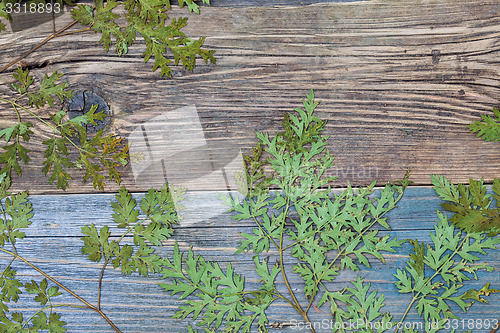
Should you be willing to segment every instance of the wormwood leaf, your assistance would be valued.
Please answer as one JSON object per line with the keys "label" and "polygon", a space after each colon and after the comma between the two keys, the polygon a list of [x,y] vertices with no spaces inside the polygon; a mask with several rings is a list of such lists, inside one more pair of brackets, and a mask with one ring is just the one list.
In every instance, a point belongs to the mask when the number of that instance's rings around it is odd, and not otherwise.
{"label": "wormwood leaf", "polygon": [[165,186],[158,190],[149,189],[141,201],[140,207],[143,213],[147,215],[153,223],[161,223],[169,226],[179,221],[179,217],[177,214],[177,210],[182,208],[179,204],[185,191],[184,189],[175,190],[166,186]]}
{"label": "wormwood leaf", "polygon": [[60,333],[66,332],[68,330],[65,328],[66,324],[67,323],[59,319],[62,317],[58,314],[54,312],[53,312],[49,314],[49,319],[48,326],[49,332]]}
{"label": "wormwood leaf", "polygon": [[86,134],[86,132],[79,135],[81,148],[79,156],[75,164],[85,170],[84,181],[92,179],[94,188],[103,189],[105,185],[103,180],[106,178],[101,172],[105,169],[109,176],[109,180],[113,179],[120,184],[122,174],[117,171],[118,167],[123,166],[127,164],[129,146],[124,143],[124,139],[110,135],[103,137],[103,131],[102,129],[97,132],[95,136],[89,139]]}
{"label": "wormwood leaf", "polygon": [[279,265],[277,263],[271,267],[271,271],[269,271],[268,260],[263,260],[261,264],[258,256],[254,256],[253,259],[255,266],[256,273],[260,275],[263,278],[259,281],[263,283],[260,289],[266,291],[275,291],[275,280],[280,271]]}
{"label": "wormwood leaf", "polygon": [[22,173],[21,165],[20,167],[19,163],[20,161],[27,165],[31,159],[28,155],[30,151],[22,145],[18,141],[13,144],[1,147],[6,151],[0,155],[0,164],[6,164],[0,171],[0,173],[6,173],[10,175],[13,169],[20,177]]}
{"label": "wormwood leaf", "polygon": [[27,331],[31,332],[37,329],[47,330],[50,332],[54,332],[59,333],[67,331],[65,322],[60,320],[61,316],[55,312],[51,312],[48,317],[44,311],[41,311],[36,314],[36,316],[32,319],[33,327]]}
{"label": "wormwood leaf", "polygon": [[[186,37],[184,33],[179,30],[187,25],[187,18],[172,19],[169,25],[167,11],[170,7],[170,2],[163,0],[128,0],[124,2],[126,12],[125,17],[129,25],[120,26],[116,21],[122,16],[114,12],[119,3],[115,1],[104,2],[100,0],[95,2],[95,6],[85,5],[80,5],[72,11],[73,18],[82,24],[90,26],[93,31],[101,34],[101,41],[107,53],[111,47],[114,41],[116,52],[119,56],[126,54],[138,35],[142,37],[146,45],[146,50],[143,54],[145,63],[154,55],[153,72],[160,67],[161,75],[172,76],[172,70],[169,66],[173,63],[177,64],[181,63],[188,71],[195,68],[197,54],[207,63],[209,61],[215,64],[214,51],[201,49],[205,39],[202,37],[196,40]],[[199,13],[199,7],[193,0],[180,0],[178,4],[182,7],[185,3],[191,12]],[[168,50],[173,53],[174,61],[166,57]],[[202,0],[208,4],[209,0]]]}
{"label": "wormwood leaf", "polygon": [[373,323],[375,319],[383,315],[380,311],[383,305],[385,298],[383,295],[377,297],[377,291],[374,291],[368,295],[368,291],[370,287],[370,283],[363,285],[363,280],[358,276],[356,281],[352,283],[355,288],[346,288],[354,297],[350,297],[348,300],[348,309],[352,312],[361,314],[360,318],[366,318],[368,322]]}
{"label": "wormwood leaf", "polygon": [[[131,274],[135,272],[143,276],[159,272],[163,263],[162,258],[156,254],[152,245],[160,245],[173,234],[172,225],[178,221],[175,203],[183,197],[179,192],[169,189],[166,185],[159,190],[150,189],[141,202],[141,208],[145,216],[141,217],[136,201],[123,186],[116,195],[116,201],[111,204],[114,212],[113,219],[119,229],[124,229],[123,233],[118,240],[110,240],[111,233],[107,224],[99,230],[93,225],[82,227],[84,245],[81,252],[87,254],[89,260],[96,261],[105,260],[105,265],[109,262],[116,268],[120,268],[123,274]],[[132,236],[133,244],[122,244],[125,236]]]}
{"label": "wormwood leaf", "polygon": [[[181,8],[185,5],[187,5],[190,11],[199,14],[199,7],[200,7],[195,1],[191,0],[178,0],[178,3]],[[202,0],[202,3],[207,4],[211,3],[208,1],[210,0]]]}
{"label": "wormwood leaf", "polygon": [[[477,233],[457,231],[449,222],[446,216],[438,211],[438,221],[431,235],[432,244],[426,246],[415,241],[411,241],[414,247],[414,254],[411,254],[405,270],[397,270],[395,276],[397,280],[396,285],[400,293],[412,293],[413,297],[411,304],[416,303],[415,307],[420,315],[427,321],[433,321],[442,322],[448,318],[457,318],[450,310],[449,303],[455,303],[465,311],[475,300],[479,300],[479,296],[486,295],[496,291],[487,285],[479,291],[472,289],[464,293],[459,294],[463,287],[463,282],[473,277],[477,279],[476,271],[483,269],[490,271],[492,268],[484,264],[475,263],[480,259],[475,254],[480,253],[484,254],[486,249],[493,249],[500,243],[500,239],[487,237],[481,233]],[[472,302],[465,302],[465,300],[472,300]]]}
{"label": "wormwood leaf", "polygon": [[13,77],[20,83],[13,83],[12,86],[18,93],[22,95],[22,94],[26,93],[28,89],[34,82],[34,78],[30,75],[29,76],[29,71],[28,69],[24,70],[20,67],[18,67],[16,71],[13,73]]}
{"label": "wormwood leaf", "polygon": [[11,127],[4,129],[0,131],[0,138],[5,135],[5,142],[9,142],[11,138],[17,138],[22,137],[25,142],[29,142],[29,135],[34,133],[28,128],[32,127],[34,126],[30,123],[21,122]]}
{"label": "wormwood leaf", "polygon": [[[364,332],[368,333],[379,332],[383,332],[392,326],[390,322],[392,317],[389,313],[381,311],[384,304],[385,298],[383,294],[379,296],[377,289],[369,293],[370,283],[365,284],[363,279],[359,276],[352,283],[353,287],[348,287],[340,292],[326,292],[319,303],[322,304],[329,298],[332,305],[332,312],[335,322],[334,327],[338,327],[338,332],[345,332],[350,331],[355,328],[356,332]],[[339,307],[336,302],[346,303],[346,311]]]}
{"label": "wormwood leaf", "polygon": [[482,303],[487,303],[489,302],[485,299],[481,297],[484,296],[488,296],[493,293],[497,293],[500,292],[500,290],[489,288],[490,283],[488,283],[479,290],[473,289],[471,289],[466,292],[462,295],[459,297],[464,300],[469,299],[470,299],[478,301]]}
{"label": "wormwood leaf", "polygon": [[[94,2],[95,4],[95,9],[90,5],[79,5],[71,11],[71,14],[74,19],[82,24],[91,26],[93,31],[97,32],[102,34],[100,41],[103,45],[107,53],[112,44],[111,38],[114,37],[117,41],[117,45],[119,45],[124,38],[121,28],[114,20],[121,17],[120,15],[112,12],[112,11],[119,3],[115,1],[108,1],[104,4],[103,0],[98,0]],[[117,53],[120,55],[124,52],[117,46]]]}
{"label": "wormwood leaf", "polygon": [[135,209],[137,204],[135,199],[133,199],[132,195],[123,187],[121,187],[118,193],[115,197],[117,202],[110,203],[114,211],[113,218],[114,222],[117,223],[119,228],[127,228],[129,225],[138,221],[139,211]]}
{"label": "wormwood leaf", "polygon": [[467,126],[472,133],[475,133],[477,137],[481,137],[484,141],[496,142],[500,141],[500,109],[493,108],[494,117],[487,115],[481,115],[482,121],[475,121]]}
{"label": "wormwood leaf", "polygon": [[60,188],[64,190],[68,187],[68,180],[71,180],[71,176],[66,172],[64,168],[72,168],[75,166],[69,157],[64,157],[69,155],[69,150],[67,146],[67,141],[63,138],[53,138],[43,141],[43,143],[47,147],[43,156],[47,159],[42,163],[43,167],[42,171],[45,176],[52,170],[52,174],[49,178],[49,183],[53,183],[57,178],[57,188]]}
{"label": "wormwood leaf", "polygon": [[180,251],[177,242],[174,247],[173,261],[164,258],[164,266],[161,272],[164,278],[172,281],[158,284],[166,291],[173,295],[180,294],[179,299],[184,301],[184,305],[180,306],[173,318],[179,318],[184,319],[191,315],[193,320],[199,320],[197,325],[203,326],[207,329],[211,326],[218,330],[225,321],[225,332],[249,332],[253,322],[257,320],[257,325],[265,330],[264,326],[268,321],[264,311],[275,298],[272,294],[274,280],[277,274],[276,269],[268,270],[266,261],[261,263],[258,258],[254,258],[262,278],[263,285],[258,291],[244,292],[244,277],[234,272],[232,265],[228,265],[225,271],[216,263],[209,262],[199,255],[195,256],[192,250],[188,250],[187,257]]}
{"label": "wormwood leaf", "polygon": [[59,287],[55,286],[51,287],[47,290],[48,284],[47,280],[45,277],[39,284],[33,280],[30,282],[25,284],[24,286],[27,292],[31,294],[36,294],[35,301],[40,302],[41,306],[46,305],[50,298],[57,296],[62,294],[59,291]]}
{"label": "wormwood leaf", "polygon": [[0,317],[4,316],[7,311],[9,310],[6,304],[11,301],[18,302],[19,296],[22,292],[20,288],[23,286],[22,282],[18,279],[16,277],[17,272],[8,265],[3,271],[0,277],[0,286],[1,290],[0,301]]}
{"label": "wormwood leaf", "polygon": [[49,319],[44,311],[40,311],[42,312],[37,313],[35,317],[32,320],[33,325],[38,328],[41,329],[48,329],[48,323]]}
{"label": "wormwood leaf", "polygon": [[99,262],[104,256],[104,259],[112,257],[113,250],[116,245],[116,241],[109,242],[109,238],[110,234],[109,227],[106,225],[98,231],[94,224],[89,225],[91,226],[83,226],[81,229],[82,234],[87,235],[82,238],[84,245],[81,250],[82,254],[88,255],[88,259],[95,262]]}
{"label": "wormwood leaf", "polygon": [[425,245],[424,243],[420,244],[417,240],[411,240],[410,238],[409,242],[414,246],[413,252],[414,250],[414,253],[410,254],[411,261],[409,261],[410,264],[417,274],[419,276],[421,276],[424,272],[425,250]]}
{"label": "wormwood leaf", "polygon": [[[17,240],[25,237],[25,233],[21,229],[27,228],[31,223],[30,219],[33,217],[32,206],[27,200],[28,194],[27,192],[21,192],[5,199],[4,205],[2,205],[0,209],[4,216],[4,219],[0,219],[0,246],[4,246],[7,243],[15,244]],[[4,182],[9,180],[4,180]]]}
{"label": "wormwood leaf", "polygon": [[22,322],[23,324],[23,317],[22,313],[17,312],[13,312],[11,315],[12,320],[11,320],[6,316],[4,316],[0,317],[0,328],[3,332],[7,333],[11,333],[26,332],[26,331],[23,327]]}
{"label": "wormwood leaf", "polygon": [[[63,74],[59,73],[56,71],[49,76],[45,74],[38,89],[38,90],[28,93],[28,104],[31,106],[35,106],[38,108],[42,107],[46,104],[49,104],[50,106],[54,106],[55,99],[53,97],[54,94],[62,102],[65,98],[69,98],[73,97],[72,91],[67,89],[70,85],[66,82],[61,83],[59,82]],[[29,81],[29,75],[28,77],[28,83]]]}
{"label": "wormwood leaf", "polygon": [[14,141],[13,144],[2,147],[5,151],[0,157],[0,163],[7,163],[0,171],[0,174],[5,173],[10,176],[13,168],[19,176],[20,174],[21,176],[22,170],[19,164],[19,160],[27,164],[30,160],[28,154],[30,151],[21,144],[21,137],[26,142],[28,142],[31,134],[34,133],[29,129],[34,126],[30,123],[23,122],[19,122],[15,125],[4,129],[0,131],[0,138],[4,137],[6,142]]}
{"label": "wormwood leaf", "polygon": [[[245,174],[237,176],[242,177],[238,184],[240,188],[239,193],[247,193],[247,198],[252,198],[257,195],[267,192],[272,180],[272,176],[265,176],[263,168],[268,162],[262,159],[263,147],[260,141],[258,141],[256,147],[252,147],[252,156],[243,154],[243,158],[245,163]],[[244,176],[247,181],[242,181]]]}
{"label": "wormwood leaf", "polygon": [[[470,185],[468,186],[462,184],[454,185],[449,182],[445,177],[441,176],[432,175],[431,179],[437,194],[447,202],[440,204],[443,208],[454,213],[450,220],[454,225],[463,230],[469,232],[488,232],[489,236],[497,235],[500,231],[500,207],[497,200],[497,207],[492,207],[492,199],[490,195],[486,194],[486,187],[483,183],[482,179],[478,181],[470,179]],[[495,194],[494,198],[498,198],[499,187],[499,180],[495,180],[493,188]]]}

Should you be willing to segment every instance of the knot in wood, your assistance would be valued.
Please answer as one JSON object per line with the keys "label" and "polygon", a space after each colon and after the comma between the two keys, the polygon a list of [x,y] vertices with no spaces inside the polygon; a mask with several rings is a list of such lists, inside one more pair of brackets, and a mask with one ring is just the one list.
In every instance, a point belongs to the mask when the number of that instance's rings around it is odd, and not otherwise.
{"label": "knot in wood", "polygon": [[70,119],[83,115],[90,111],[93,105],[97,105],[97,109],[94,113],[104,112],[107,116],[102,120],[96,120],[97,125],[90,124],[86,124],[86,128],[88,133],[96,132],[105,127],[109,122],[111,114],[110,108],[106,102],[102,97],[91,91],[83,91],[75,94],[73,98],[69,101],[68,106],[68,115]]}

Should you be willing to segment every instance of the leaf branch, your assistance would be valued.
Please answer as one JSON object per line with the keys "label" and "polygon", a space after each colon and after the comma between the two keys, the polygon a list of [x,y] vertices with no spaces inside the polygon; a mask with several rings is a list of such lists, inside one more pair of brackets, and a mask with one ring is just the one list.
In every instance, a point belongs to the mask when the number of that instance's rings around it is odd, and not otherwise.
{"label": "leaf branch", "polygon": [[0,251],[10,255],[15,259],[17,259],[23,262],[39,273],[46,278],[51,281],[58,286],[85,305],[85,307],[89,309],[98,313],[102,317],[106,320],[106,321],[116,332],[121,333],[117,326],[108,318],[104,312],[103,312],[97,307],[93,305],[81,297],[54,278],[23,257],[15,253],[0,247]]}

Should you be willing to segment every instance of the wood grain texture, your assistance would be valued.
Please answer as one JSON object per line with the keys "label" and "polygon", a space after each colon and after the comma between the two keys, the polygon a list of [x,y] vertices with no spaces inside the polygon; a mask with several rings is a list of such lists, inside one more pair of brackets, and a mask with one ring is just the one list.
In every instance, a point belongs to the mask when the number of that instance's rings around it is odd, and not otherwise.
{"label": "wood grain texture", "polygon": [[[174,79],[162,78],[151,72],[151,63],[144,64],[140,56],[145,47],[138,41],[130,50],[124,58],[104,52],[98,43],[99,37],[92,33],[69,35],[55,39],[29,57],[26,61],[49,61],[49,66],[32,71],[39,80],[45,72],[56,70],[65,74],[65,79],[75,91],[92,90],[102,95],[108,102],[114,114],[109,130],[125,137],[154,118],[189,105],[196,107],[206,142],[205,146],[186,155],[181,165],[172,165],[168,172],[183,176],[192,169],[206,168],[205,164],[224,165],[241,149],[244,154],[256,143],[254,130],[275,133],[283,113],[301,105],[301,101],[310,89],[314,89],[319,100],[318,115],[328,120],[326,134],[330,135],[330,147],[337,160],[336,167],[330,172],[339,176],[338,185],[367,183],[376,178],[384,181],[399,178],[410,168],[415,184],[430,184],[429,174],[445,174],[455,181],[484,177],[487,182],[498,176],[500,145],[477,140],[465,127],[498,104],[499,4],[495,1],[370,1],[275,7],[264,6],[240,7],[222,1],[211,7],[203,7],[201,15],[189,15],[189,24],[184,31],[191,36],[207,36],[205,47],[216,50],[217,66],[200,63],[193,73],[174,67]],[[32,46],[53,30],[51,21],[36,28],[0,35],[0,57],[5,63]],[[33,193],[57,192],[40,173],[43,147],[40,140],[32,140],[33,162],[15,183],[18,189],[29,189]],[[161,166],[157,163],[136,180],[130,166],[125,170],[124,185],[138,191],[163,182]],[[0,96],[12,95],[7,85],[13,81],[9,72],[0,74]],[[91,184],[80,185],[81,177],[76,177],[69,192],[92,192]],[[224,184],[213,178],[199,190],[224,188]],[[3,123],[16,116],[2,104],[0,114]],[[68,13],[55,20],[57,30],[72,20]],[[42,127],[38,131],[44,140],[51,133]],[[173,16],[186,15],[186,10],[173,9]],[[105,191],[116,191],[116,186],[109,186]]]}
{"label": "wood grain texture", "polygon": [[[93,223],[99,228],[106,224],[111,226],[112,237],[120,237],[120,230],[113,226],[110,203],[115,200],[112,194],[79,195],[43,195],[29,197],[35,213],[32,226],[26,231],[27,237],[17,244],[19,254],[31,260],[39,267],[92,303],[96,302],[97,286],[101,265],[86,260],[79,250],[82,245],[80,227]],[[160,276],[142,278],[135,275],[125,276],[108,266],[103,281],[102,307],[111,320],[124,332],[187,332],[185,320],[170,320],[180,302],[162,291],[158,284]],[[231,219],[231,214],[225,213],[213,218],[202,220],[190,225],[182,224],[177,227],[173,238],[157,249],[158,254],[172,258],[174,240],[178,242],[182,250],[187,251],[190,245],[195,252],[220,263],[224,268],[231,261],[237,272],[246,276],[246,286],[251,289],[260,280],[252,270],[252,254],[233,255],[238,242],[242,239],[239,232],[249,232],[254,226],[248,222],[240,223]],[[393,237],[417,239],[426,242],[430,241],[429,234],[433,227],[440,201],[431,188],[425,187],[410,187],[396,209],[387,214]],[[362,270],[359,274],[372,284],[372,289],[384,294],[386,298],[384,311],[389,311],[398,319],[409,302],[408,296],[397,294],[393,275],[397,268],[403,268],[411,250],[410,244],[406,244],[397,253],[385,255],[386,265],[371,259],[372,268]],[[99,316],[89,311],[67,308],[59,308],[64,320],[68,322],[69,332],[110,332],[110,328]],[[489,304],[475,304],[467,314],[457,311],[461,319],[494,319],[500,311],[500,294],[488,297]],[[481,258],[495,268],[495,272],[488,274],[480,272],[478,281],[467,281],[465,285],[478,289],[488,281],[494,289],[500,285],[500,252],[492,251],[489,255]],[[300,317],[286,304],[277,303],[268,311],[270,322],[289,322],[294,319],[301,323]],[[342,272],[331,285],[332,290],[342,289],[355,279],[356,273]],[[13,308],[22,310],[26,313],[33,313],[37,308],[31,296],[23,294],[20,300]],[[19,261],[14,264],[21,278],[28,281],[32,279],[39,280],[40,276]],[[211,192],[201,193],[190,194],[196,202],[210,201],[216,194]],[[312,320],[318,323],[329,319],[328,314],[311,311]],[[287,275],[297,291],[303,287],[300,278],[291,273]],[[64,293],[57,302],[78,305],[76,300]],[[283,329],[274,329],[270,332],[309,332],[287,327]],[[418,319],[416,312],[410,312],[407,323]],[[287,266],[290,271],[294,260],[286,259]],[[1,253],[0,263],[10,259]],[[273,262],[276,254],[271,251],[269,261]],[[322,328],[316,332],[332,332],[331,329]],[[305,302],[302,294],[298,292],[300,302]],[[284,288],[283,281],[278,281],[279,288]],[[201,208],[200,214],[206,213],[206,209]],[[135,198],[142,198],[138,193]],[[479,332],[487,330],[473,330]]]}
{"label": "wood grain texture", "polygon": [[[237,271],[248,276],[246,283],[251,288],[259,279],[253,272],[251,255],[232,256],[242,233],[251,231],[253,224],[233,222],[219,204],[216,190],[226,190],[234,185],[229,178],[229,162],[237,161],[240,151],[247,154],[256,142],[254,131],[276,133],[284,112],[300,106],[305,94],[313,89],[321,103],[317,110],[319,116],[328,120],[326,131],[337,164],[329,174],[339,176],[336,185],[365,184],[379,178],[379,184],[402,177],[407,169],[412,169],[412,180],[418,185],[430,184],[429,173],[444,174],[455,182],[484,177],[487,183],[498,176],[500,145],[481,141],[468,132],[465,126],[498,105],[500,33],[499,3],[495,1],[325,1],[319,4],[309,0],[214,0],[211,7],[203,7],[200,15],[189,14],[189,24],[184,31],[191,36],[207,36],[205,47],[216,50],[217,66],[200,63],[193,73],[174,66],[173,79],[159,77],[141,57],[144,47],[140,40],[134,44],[128,55],[121,57],[103,51],[97,34],[89,33],[75,34],[54,39],[26,59],[27,63],[49,63],[46,67],[31,71],[39,83],[45,72],[60,71],[75,92],[92,91],[104,97],[111,107],[113,118],[107,130],[128,138],[136,134],[147,164],[139,173],[133,163],[126,168],[123,184],[131,191],[143,191],[152,186],[160,187],[166,178],[189,184],[188,208],[185,221],[176,228],[175,239],[185,251],[192,245],[195,251],[223,264],[233,263]],[[97,194],[90,184],[81,185],[81,175],[75,174],[67,193],[95,193],[54,195],[60,192],[41,175],[43,148],[41,142],[51,136],[51,131],[41,125],[34,130],[39,137],[29,142],[33,160],[21,176],[14,179],[14,190],[28,190],[35,195],[31,199],[36,213],[26,239],[19,243],[19,252],[88,300],[95,303],[100,266],[85,260],[81,252],[80,228],[93,222],[99,227],[111,222],[113,194]],[[108,267],[104,278],[103,310],[125,332],[186,332],[186,321],[170,319],[179,303],[158,288],[159,276],[144,278],[123,275]],[[439,201],[430,187],[415,187],[408,189],[397,209],[388,215],[393,235],[428,242]],[[42,20],[34,27],[18,27],[0,35],[0,67],[72,21],[68,12],[52,20]],[[387,310],[399,318],[409,298],[398,295],[393,283],[396,268],[402,268],[411,248],[407,243],[399,253],[387,255],[385,266],[375,261],[360,274],[386,297]],[[61,307],[69,332],[112,332],[103,319],[89,311]],[[489,297],[490,304],[475,304],[463,319],[494,319],[500,311],[500,295]],[[270,322],[287,322],[301,319],[285,304],[277,304],[269,314]],[[500,253],[494,252],[483,259],[496,268],[487,279],[495,289],[500,285]],[[0,75],[0,97],[13,97],[11,69]],[[16,115],[0,101],[0,129],[14,123]],[[33,313],[36,308],[31,296],[23,295],[14,307]],[[353,273],[345,273],[336,279],[333,289],[341,289],[356,277]],[[16,261],[22,279],[41,279],[32,271]],[[157,252],[170,257],[174,240],[169,240]],[[312,313],[312,320],[318,323],[330,317],[322,313]],[[186,10],[173,7],[173,16],[187,15]],[[70,296],[63,295],[59,302],[77,304]],[[53,110],[45,108],[37,111],[46,119]],[[288,327],[274,332],[309,332]],[[481,288],[481,281],[470,281],[469,287]],[[289,275],[299,290],[302,286],[298,278]],[[114,192],[118,187],[110,184],[105,191]],[[119,236],[119,229],[112,228],[113,236]],[[407,321],[418,318],[413,311]],[[0,254],[0,264],[9,259]],[[31,18],[25,15],[18,22]]]}

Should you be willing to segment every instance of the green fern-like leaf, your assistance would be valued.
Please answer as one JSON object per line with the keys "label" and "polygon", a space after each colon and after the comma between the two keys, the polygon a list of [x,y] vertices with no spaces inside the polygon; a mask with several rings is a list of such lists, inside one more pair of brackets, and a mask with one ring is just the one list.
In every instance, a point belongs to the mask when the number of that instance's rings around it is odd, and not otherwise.
{"label": "green fern-like leaf", "polygon": [[500,141],[500,109],[493,108],[494,117],[487,115],[481,115],[482,121],[476,121],[468,125],[469,130],[473,133],[475,133],[477,137],[481,137],[484,141],[496,142]]}
{"label": "green fern-like leaf", "polygon": [[479,291],[473,289],[463,292],[463,282],[473,278],[477,279],[476,271],[483,270],[491,271],[492,267],[485,264],[477,264],[479,258],[476,254],[485,254],[488,249],[496,249],[496,245],[500,243],[500,239],[488,237],[482,233],[456,231],[455,227],[450,223],[445,215],[438,211],[438,220],[434,230],[431,234],[432,244],[425,247],[416,241],[412,242],[414,246],[414,254],[411,255],[407,265],[404,270],[398,269],[396,275],[396,285],[401,293],[411,293],[413,297],[411,304],[415,304],[416,309],[426,322],[433,321],[442,323],[449,318],[458,318],[451,311],[450,304],[454,303],[465,311],[475,300],[486,301],[482,297],[498,291],[485,286]]}
{"label": "green fern-like leaf", "polygon": [[177,243],[174,247],[173,260],[165,259],[163,268],[161,272],[164,280],[171,280],[171,282],[159,283],[162,288],[173,295],[180,294],[180,300],[184,300],[184,304],[179,309],[173,317],[184,319],[191,315],[193,320],[199,320],[198,325],[203,326],[206,332],[211,326],[218,330],[224,322],[225,332],[251,332],[252,325],[255,321],[260,331],[267,332],[265,324],[269,323],[264,311],[278,297],[274,292],[274,280],[277,274],[276,267],[269,272],[266,261],[262,263],[255,258],[259,273],[262,277],[263,286],[258,291],[244,291],[244,278],[235,272],[230,263],[225,271],[216,263],[208,262],[201,256],[196,256],[190,248],[186,256],[181,252]]}
{"label": "green fern-like leaf", "polygon": [[63,74],[58,73],[55,71],[49,76],[45,73],[43,80],[41,82],[40,87],[36,90],[28,93],[28,104],[31,106],[35,106],[38,108],[42,107],[47,104],[53,107],[55,100],[53,96],[56,96],[62,102],[65,98],[69,98],[73,97],[72,91],[67,89],[69,85],[67,82],[59,82]]}
{"label": "green fern-like leaf", "polygon": [[[445,202],[441,204],[442,208],[455,214],[449,220],[459,228],[468,232],[487,232],[491,237],[500,233],[500,207],[498,199],[500,194],[500,181],[495,179],[493,188],[494,194],[493,196],[486,193],[486,187],[483,183],[483,180],[478,180],[469,179],[470,185],[468,186],[461,184],[455,185],[451,183],[443,176],[432,175],[431,178],[436,192]],[[497,200],[496,207],[492,206],[493,199]]]}
{"label": "green fern-like leaf", "polygon": [[[211,62],[215,64],[214,51],[203,49],[204,37],[194,40],[187,37],[180,30],[186,26],[188,18],[169,19],[167,12],[170,7],[170,2],[166,0],[125,0],[124,4],[128,25],[122,26],[115,22],[122,16],[113,11],[120,4],[115,1],[108,1],[96,0],[94,6],[88,5],[80,5],[71,11],[73,18],[82,24],[90,26],[93,31],[101,34],[101,42],[107,52],[114,43],[118,55],[126,54],[129,48],[140,34],[146,45],[146,50],[143,55],[145,63],[154,56],[153,72],[160,67],[161,75],[172,76],[171,64],[182,64],[185,69],[192,70],[196,64],[196,57],[200,56],[206,63]],[[181,0],[179,3],[181,7],[186,4],[190,11],[199,13],[199,6],[192,0]],[[174,60],[169,59],[166,55],[168,51],[172,52]],[[202,1],[208,4],[208,0]]]}
{"label": "green fern-like leaf", "polygon": [[[119,229],[124,230],[118,241],[111,239],[111,231],[107,225],[98,230],[94,224],[82,228],[84,246],[82,248],[82,253],[87,255],[89,260],[97,262],[103,261],[111,263],[114,268],[120,268],[123,274],[129,274],[136,272],[146,277],[151,273],[159,272],[163,263],[162,258],[156,254],[153,246],[158,246],[173,235],[173,224],[177,223],[178,219],[176,211],[179,194],[165,186],[159,190],[149,190],[141,202],[140,211],[136,201],[128,191],[122,187],[116,197],[117,202],[111,203],[114,212],[113,219]],[[127,235],[132,237],[133,243],[125,244],[121,241]],[[143,214],[140,219],[141,210]]]}
{"label": "green fern-like leaf", "polygon": [[[34,111],[27,107],[20,104],[18,100],[27,97],[28,106],[39,108],[47,105],[54,106],[56,99],[62,100],[73,97],[66,82],[61,82],[62,74],[54,72],[50,75],[45,75],[39,87],[35,87],[33,78],[28,71],[19,67],[13,75],[17,81],[11,85],[21,95],[15,100],[4,100],[12,105],[14,111],[18,116],[17,124],[0,130],[0,138],[4,138],[7,144],[2,147],[4,151],[0,156],[0,174],[4,173],[10,176],[13,170],[20,176],[22,172],[22,164],[28,164],[31,160],[29,155],[30,151],[25,144],[33,134],[34,124],[22,121],[21,112],[25,112],[36,118],[45,125],[50,127],[53,133],[52,138],[43,141],[45,149],[42,173],[49,176],[49,183],[57,182],[57,188],[66,189],[72,177],[68,171],[76,166],[84,171],[84,181],[92,180],[94,187],[103,190],[106,177],[120,184],[122,174],[117,170],[128,163],[128,148],[123,139],[119,138],[112,134],[104,136],[102,130],[92,137],[88,134],[86,124],[95,125],[106,117],[105,112],[97,112],[97,106],[92,106],[88,112],[72,119],[67,119],[67,112],[61,110],[50,116],[52,123],[42,118]],[[73,160],[70,153],[76,149],[79,158]]]}

